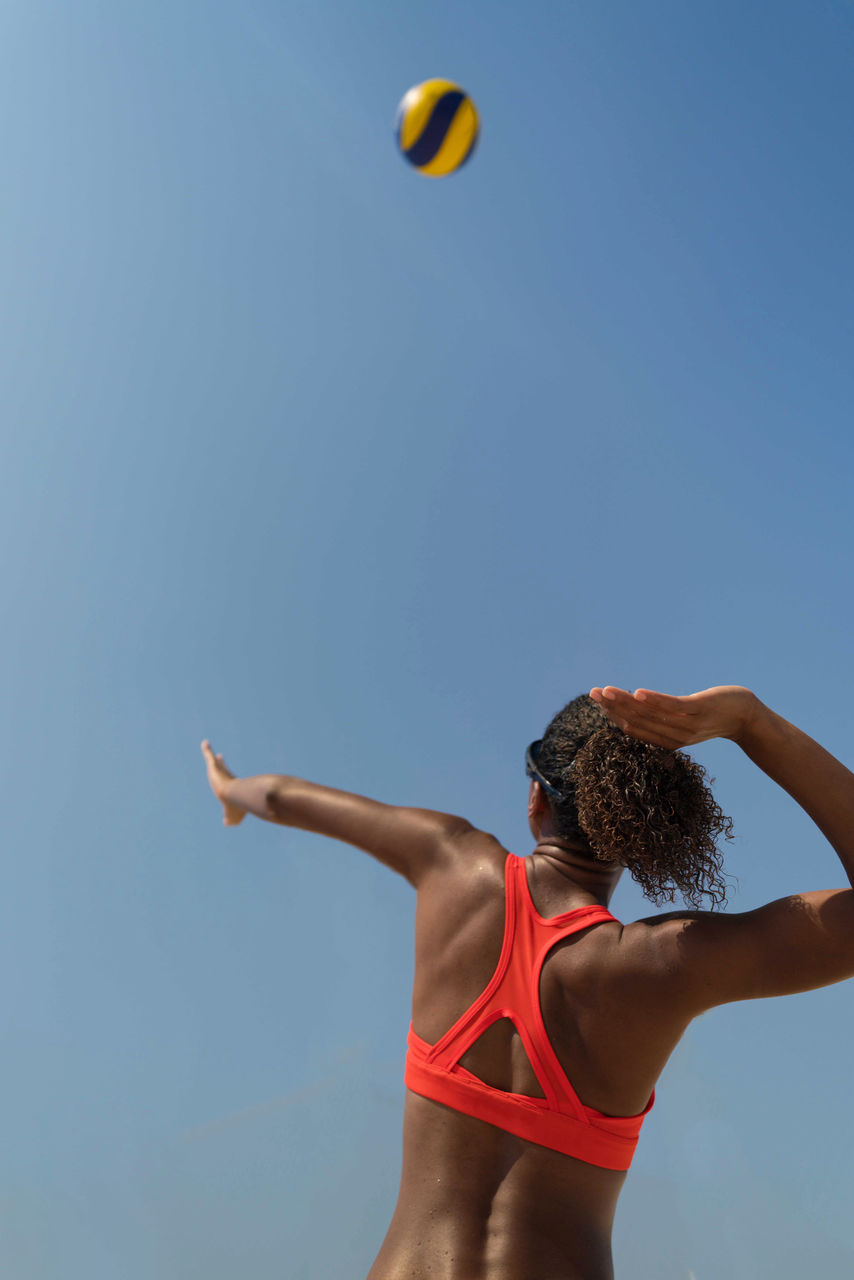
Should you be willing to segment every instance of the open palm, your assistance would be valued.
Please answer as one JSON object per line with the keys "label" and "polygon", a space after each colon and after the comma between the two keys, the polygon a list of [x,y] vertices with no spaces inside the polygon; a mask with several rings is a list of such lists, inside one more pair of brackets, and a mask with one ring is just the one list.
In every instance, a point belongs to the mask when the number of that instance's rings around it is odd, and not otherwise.
{"label": "open palm", "polygon": [[758,703],[751,691],[741,686],[717,686],[690,695],[676,696],[645,689],[637,689],[632,693],[614,686],[592,688],[590,694],[607,716],[630,736],[674,750],[718,737],[737,740],[750,722]]}
{"label": "open palm", "polygon": [[214,753],[208,740],[204,740],[201,748],[206,763],[208,779],[213,793],[223,806],[223,821],[225,826],[235,826],[242,822],[246,815],[246,811],[231,803],[226,798],[227,786],[228,782],[233,780],[235,776],[226,766],[222,755],[218,755]]}

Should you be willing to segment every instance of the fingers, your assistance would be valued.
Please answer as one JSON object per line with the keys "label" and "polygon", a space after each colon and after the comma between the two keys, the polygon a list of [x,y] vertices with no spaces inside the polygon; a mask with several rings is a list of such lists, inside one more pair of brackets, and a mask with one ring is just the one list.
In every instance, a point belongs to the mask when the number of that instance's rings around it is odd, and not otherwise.
{"label": "fingers", "polygon": [[601,688],[597,687],[590,691],[590,696],[599,706],[604,713],[613,719],[639,714],[642,709],[641,704],[632,693],[614,686],[606,686]]}
{"label": "fingers", "polygon": [[209,779],[212,785],[217,771],[217,763],[209,741],[205,740],[201,743],[201,748]]}
{"label": "fingers", "polygon": [[640,688],[635,690],[633,695],[635,699],[644,703],[648,708],[674,714],[687,715],[696,713],[696,709],[689,698],[680,696],[666,694],[646,689]]}
{"label": "fingers", "polygon": [[666,723],[676,722],[686,724],[699,713],[688,698],[663,694],[640,688],[633,693],[611,686],[591,689],[590,696],[605,713],[611,716],[641,717],[655,722]]}
{"label": "fingers", "polygon": [[640,713],[630,713],[626,716],[618,715],[614,717],[615,722],[627,735],[671,749],[675,749],[684,745],[691,739],[684,725],[669,722],[664,718],[653,718]]}
{"label": "fingers", "polygon": [[227,771],[225,764],[223,755],[214,753],[209,740],[204,740],[201,745],[201,749],[204,757],[209,767],[212,768]]}
{"label": "fingers", "polygon": [[613,686],[593,687],[589,694],[608,717],[629,736],[673,750],[686,745],[692,738],[691,712],[685,709],[684,699],[647,690],[636,690],[633,694]]}
{"label": "fingers", "polygon": [[610,705],[625,706],[642,703],[645,710],[651,713],[664,713],[670,715],[697,715],[697,709],[693,698],[666,694],[643,688],[638,688],[632,693],[614,686],[592,688],[590,695],[606,712]]}
{"label": "fingers", "polygon": [[201,744],[201,748],[207,767],[208,781],[215,796],[223,806],[223,824],[228,827],[237,826],[245,819],[246,812],[227,800],[228,783],[235,776],[226,768],[223,755],[214,753],[209,740],[205,739]]}
{"label": "fingers", "polygon": [[202,753],[209,767],[214,767],[224,768],[224,760],[222,754],[217,754],[213,752],[210,742],[207,739],[202,742],[201,747]]}

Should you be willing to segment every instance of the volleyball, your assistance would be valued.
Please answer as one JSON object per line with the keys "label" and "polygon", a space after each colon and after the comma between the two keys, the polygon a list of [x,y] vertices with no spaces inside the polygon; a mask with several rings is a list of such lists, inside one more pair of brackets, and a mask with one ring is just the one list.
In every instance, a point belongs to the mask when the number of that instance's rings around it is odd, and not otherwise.
{"label": "volleyball", "polygon": [[431,177],[445,176],[457,170],[468,160],[476,145],[479,133],[479,118],[474,103],[462,88],[450,81],[438,78],[428,80],[413,87],[405,94],[399,105],[395,125],[398,147],[405,158],[421,173]]}

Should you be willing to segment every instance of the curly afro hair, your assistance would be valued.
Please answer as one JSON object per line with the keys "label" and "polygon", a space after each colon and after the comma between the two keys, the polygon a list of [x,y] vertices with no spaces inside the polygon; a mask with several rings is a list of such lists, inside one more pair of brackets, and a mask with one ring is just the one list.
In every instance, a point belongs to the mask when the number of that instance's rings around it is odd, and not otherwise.
{"label": "curly afro hair", "polygon": [[732,821],[723,814],[706,783],[706,770],[683,752],[646,744],[621,732],[586,694],[572,700],[550,721],[538,750],[537,769],[560,793],[560,799],[549,800],[561,836],[584,840],[596,860],[624,864],[646,897],[657,905],[674,900],[677,891],[692,909],[710,899],[713,908],[726,902],[723,860],[715,842],[722,835],[732,839]]}

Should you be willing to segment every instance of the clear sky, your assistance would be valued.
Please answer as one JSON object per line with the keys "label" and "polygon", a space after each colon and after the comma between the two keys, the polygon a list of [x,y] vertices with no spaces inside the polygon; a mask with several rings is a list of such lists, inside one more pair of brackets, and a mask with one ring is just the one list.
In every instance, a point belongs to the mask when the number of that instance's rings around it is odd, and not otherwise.
{"label": "clear sky", "polygon": [[[396,1195],[414,908],[410,887],[354,850],[252,821],[226,832],[204,778],[198,742],[208,735],[237,773],[288,772],[395,801],[459,812],[526,853],[524,746],[570,696],[604,682],[679,691],[742,682],[850,763],[854,148],[854,11],[848,0],[586,2],[267,0],[8,0],[0,6],[0,299],[3,775],[6,803],[1,909],[3,1135],[0,1157],[0,1271],[11,1280],[234,1280],[359,1280],[379,1247]],[[666,1070],[618,1212],[615,1259],[625,1280],[849,1279],[852,1273],[852,985],[715,1011],[696,1023]],[[803,814],[728,743],[699,750],[735,823],[730,910],[845,882],[834,856]],[[480,106],[480,149],[460,175],[430,182],[400,160],[391,133],[397,101],[410,85],[433,75],[457,79]],[[624,920],[651,911],[628,883],[613,904]]]}

